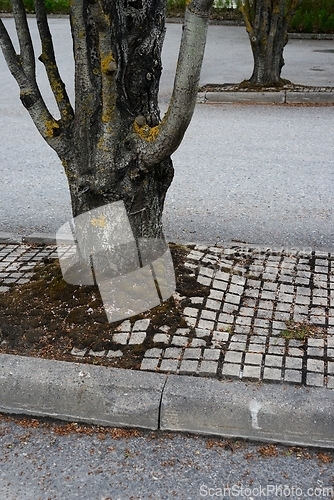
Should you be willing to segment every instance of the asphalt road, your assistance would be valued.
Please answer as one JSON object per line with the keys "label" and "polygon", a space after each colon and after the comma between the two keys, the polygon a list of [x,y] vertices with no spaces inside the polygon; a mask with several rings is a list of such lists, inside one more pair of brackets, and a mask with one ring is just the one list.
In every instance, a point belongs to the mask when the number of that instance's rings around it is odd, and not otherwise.
{"label": "asphalt road", "polygon": [[23,420],[24,427],[13,419],[0,417],[0,498],[8,500],[111,500],[166,499],[195,500],[203,498],[282,498],[333,498],[334,473],[333,454],[328,452],[224,440],[174,434],[122,432],[112,430],[108,433],[78,426],[77,431],[65,424],[61,426],[33,421]]}
{"label": "asphalt road", "polygon": [[[212,242],[238,240],[254,244],[324,249],[332,250],[334,245],[334,228],[333,107],[242,106],[238,105],[198,105],[193,120],[179,149],[173,156],[176,174],[166,200],[164,222],[167,239],[178,241]],[[25,235],[34,232],[55,232],[71,215],[68,188],[61,164],[53,151],[43,142],[18,98],[18,90],[0,54],[0,114],[2,121],[0,132],[0,231],[9,231]],[[250,75],[252,64],[250,49],[245,30],[241,27],[210,26],[201,83],[239,81]],[[333,41],[291,40],[286,49],[286,66],[282,76],[306,84],[333,85],[334,56],[330,51]],[[164,69],[161,85],[161,106],[164,110],[172,87],[172,78],[181,30],[181,25],[168,25],[163,57]],[[67,60],[70,37],[67,19],[53,19],[51,23],[60,67],[67,85],[71,90],[72,64]],[[38,77],[46,99],[52,107],[42,67],[38,67]],[[5,19],[7,25],[13,33],[12,19]],[[33,35],[36,39],[34,23],[30,20]]]}

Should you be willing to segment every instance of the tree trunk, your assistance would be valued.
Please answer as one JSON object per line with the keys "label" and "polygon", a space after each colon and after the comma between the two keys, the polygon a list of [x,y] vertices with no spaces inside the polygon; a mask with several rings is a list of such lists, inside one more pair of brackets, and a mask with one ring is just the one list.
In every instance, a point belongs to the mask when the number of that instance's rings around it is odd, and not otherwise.
{"label": "tree trunk", "polygon": [[253,72],[249,81],[252,85],[265,86],[277,86],[285,82],[281,78],[281,71],[284,65],[283,51],[288,41],[288,29],[289,23],[296,9],[300,4],[302,0],[241,0],[241,8],[249,37],[253,54],[254,64]]}
{"label": "tree trunk", "polygon": [[[74,216],[115,201],[123,200],[135,237],[157,238],[162,236],[162,215],[165,196],[173,177],[173,167],[169,156],[147,169],[141,160],[141,151],[128,139],[134,123],[150,127],[157,126],[160,121],[158,102],[159,81],[161,73],[161,53],[165,30],[165,0],[145,1],[117,1],[106,4],[102,13],[99,3],[87,3],[85,12],[79,14],[76,6],[72,10],[71,22],[74,34],[76,61],[76,113],[73,140],[74,146],[69,157],[62,158],[69,170],[69,182]],[[75,35],[82,26],[86,26],[86,55],[80,54],[80,40]],[[88,75],[82,73],[82,65],[89,67]],[[78,20],[80,14],[86,17],[81,24]]]}
{"label": "tree trunk", "polygon": [[70,0],[70,16],[75,66],[75,105],[73,109],[58,70],[43,0],[35,0],[36,17],[42,46],[40,60],[44,65],[60,114],[60,120],[55,119],[46,107],[38,87],[35,72],[35,58],[24,7],[22,0],[12,0],[13,10],[20,50],[18,55],[0,18],[0,44],[9,68],[19,85],[21,101],[27,109],[40,133],[61,159],[68,179],[74,217],[104,205],[123,200],[135,238],[162,238],[162,215],[165,196],[173,177],[173,168],[170,156],[180,144],[194,110],[205,43],[209,12],[213,0],[191,0],[187,5],[179,58],[173,93],[167,113],[161,121],[158,105],[159,82],[162,68],[161,53],[165,30],[165,16],[166,0]]}

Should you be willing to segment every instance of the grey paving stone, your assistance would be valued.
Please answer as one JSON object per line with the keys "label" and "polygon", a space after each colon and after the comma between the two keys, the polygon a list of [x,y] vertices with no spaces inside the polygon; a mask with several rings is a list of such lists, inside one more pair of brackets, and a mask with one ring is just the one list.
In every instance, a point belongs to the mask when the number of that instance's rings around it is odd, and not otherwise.
{"label": "grey paving stone", "polygon": [[79,357],[84,357],[86,355],[87,351],[87,349],[80,349],[73,347],[71,351],[71,355]]}
{"label": "grey paving stone", "polygon": [[281,381],[282,377],[282,370],[277,368],[269,367],[268,366],[264,368],[263,378],[264,380]]}
{"label": "grey paving stone", "polygon": [[239,315],[241,316],[248,317],[251,319],[254,314],[254,309],[251,307],[246,307],[242,306],[239,311]]}
{"label": "grey paving stone", "polygon": [[334,362],[328,362],[328,374],[334,375]]}
{"label": "grey paving stone", "polygon": [[156,348],[152,348],[145,351],[145,357],[150,358],[160,358],[160,357],[162,353],[162,349]]}
{"label": "grey paving stone", "polygon": [[246,334],[246,335],[250,334],[251,330],[251,326],[235,325],[234,328],[234,333],[239,334]]}
{"label": "grey paving stone", "polygon": [[90,349],[88,353],[89,356],[100,357],[104,357],[106,355],[106,351],[105,350],[99,351],[95,351],[91,349]]}
{"label": "grey paving stone", "polygon": [[142,370],[155,371],[157,368],[159,361],[159,359],[153,358],[144,358],[142,361],[140,368]]}
{"label": "grey paving stone", "polygon": [[309,347],[308,347],[307,351],[307,355],[309,356],[316,357],[320,357],[324,355],[324,350],[323,348]]}
{"label": "grey paving stone", "polygon": [[191,303],[201,305],[204,301],[204,297],[192,297],[190,298],[191,302]]}
{"label": "grey paving stone", "polygon": [[[250,288],[245,290],[244,295],[245,298],[252,298],[256,299],[260,294],[260,290],[259,288],[253,289]],[[258,284],[258,288],[260,285],[260,281]]]}
{"label": "grey paving stone", "polygon": [[129,333],[123,332],[121,333],[115,333],[113,336],[113,341],[118,344],[125,345],[126,345],[129,338]]}
{"label": "grey paving stone", "polygon": [[263,291],[267,291],[274,292],[276,294],[278,287],[279,286],[275,283],[269,283],[267,282],[263,284]]}
{"label": "grey paving stone", "polygon": [[203,376],[216,376],[218,367],[218,363],[213,361],[205,361],[204,359],[201,363],[199,370],[199,374]]}
{"label": "grey paving stone", "polygon": [[280,293],[289,294],[294,294],[294,287],[290,285],[281,284],[280,287]]}
{"label": "grey paving stone", "polygon": [[270,345],[268,348],[268,354],[273,355],[279,355],[283,356],[285,352],[285,347],[283,346],[278,346]]}
{"label": "grey paving stone", "polygon": [[197,279],[197,282],[201,284],[206,286],[210,286],[211,284],[211,280],[212,282],[211,278],[206,277],[199,275]]}
{"label": "grey paving stone", "polygon": [[238,317],[235,322],[236,325],[243,326],[250,326],[252,322],[252,318],[246,317],[246,316],[244,317]]}
{"label": "grey paving stone", "polygon": [[283,330],[286,329],[286,323],[282,321],[273,321],[272,325],[273,329]]}
{"label": "grey paving stone", "polygon": [[296,291],[297,296],[302,296],[309,297],[311,294],[311,290],[309,288],[305,287],[303,287],[297,286],[297,293]]}
{"label": "grey paving stone", "polygon": [[328,376],[327,379],[327,388],[332,389],[334,389],[334,377],[332,376]]}
{"label": "grey paving stone", "polygon": [[294,312],[300,314],[307,315],[308,313],[308,307],[304,305],[297,305],[297,303],[294,307]]}
{"label": "grey paving stone", "polygon": [[275,322],[285,322],[290,320],[290,313],[287,312],[277,311],[274,314],[274,318]]}
{"label": "grey paving stone", "polygon": [[183,347],[187,346],[189,342],[189,338],[187,337],[174,335],[172,338],[171,345],[175,346],[179,346]]}
{"label": "grey paving stone", "polygon": [[211,309],[215,311],[217,311],[219,310],[221,305],[221,301],[211,299],[207,299],[205,306],[207,309]]}
{"label": "grey paving stone", "polygon": [[201,339],[193,338],[195,339],[192,339],[189,345],[191,347],[203,347],[207,345],[207,342]]}
{"label": "grey paving stone", "polygon": [[251,340],[252,343],[265,345],[267,340],[267,337],[265,336],[256,335],[252,335],[250,340]]}
{"label": "grey paving stone", "polygon": [[257,318],[262,319],[271,319],[272,317],[273,312],[272,310],[262,309],[258,309],[256,315],[257,313]]}
{"label": "grey paving stone", "polygon": [[202,329],[213,330],[214,328],[214,321],[212,321],[200,319],[200,321],[198,323],[198,328]]}
{"label": "grey paving stone", "polygon": [[130,337],[128,344],[131,345],[141,345],[144,341],[146,337],[146,332],[133,332]]}
{"label": "grey paving stone", "polygon": [[231,341],[230,343],[229,350],[234,351],[244,351],[246,347],[246,342],[237,342]]}
{"label": "grey paving stone", "polygon": [[224,295],[224,291],[211,289],[210,291],[209,298],[221,301],[223,299]]}
{"label": "grey paving stone", "polygon": [[120,332],[130,332],[131,330],[131,322],[129,320],[125,320],[127,321],[124,321],[119,325],[118,326],[115,330],[115,331]]}
{"label": "grey paving stone", "polygon": [[225,363],[224,364],[222,370],[222,375],[225,376],[229,377],[227,376],[239,377],[240,375],[240,366],[239,364]]}
{"label": "grey paving stone", "polygon": [[188,259],[199,261],[203,256],[204,258],[204,253],[194,250],[193,250],[187,255],[187,259]]}
{"label": "grey paving stone", "polygon": [[254,326],[256,327],[265,328],[269,328],[270,324],[269,320],[265,319],[256,318],[254,322]]}
{"label": "grey paving stone", "polygon": [[[178,367],[179,361],[174,359],[163,359],[162,361],[159,369],[162,371],[175,373],[176,372]],[[146,359],[145,357],[143,361]]]}
{"label": "grey paving stone", "polygon": [[202,352],[201,348],[187,348],[184,350],[183,359],[198,359],[201,357],[202,353]]}
{"label": "grey paving stone", "polygon": [[324,378],[322,374],[312,373],[308,372],[306,378],[306,385],[311,386],[323,387],[324,385]]}
{"label": "grey paving stone", "polygon": [[212,341],[221,342],[226,342],[229,340],[229,336],[230,336],[228,332],[226,332],[214,331],[212,337]]}
{"label": "grey paving stone", "polygon": [[186,322],[188,326],[190,326],[194,328],[196,326],[197,322],[197,318],[190,317],[188,316],[184,316],[185,322]]}
{"label": "grey paving stone", "polygon": [[252,334],[255,336],[261,336],[259,337],[265,336],[267,335],[269,330],[269,325],[267,328],[263,328],[254,326],[252,330]]}
{"label": "grey paving stone", "polygon": [[234,320],[234,316],[230,314],[222,313],[219,316],[219,317],[218,321],[222,323],[232,324]]}
{"label": "grey paving stone", "polygon": [[195,332],[196,337],[197,337],[201,338],[209,336],[211,334],[211,330],[205,329],[197,328],[196,327]]}
{"label": "grey paving stone", "polygon": [[242,379],[243,378],[250,379],[254,379],[259,380],[261,375],[261,367],[259,366],[245,365],[243,371]]}
{"label": "grey paving stone", "polygon": [[201,314],[200,318],[204,320],[208,320],[215,321],[217,313],[213,311],[210,311],[203,309],[201,313]]}
{"label": "grey paving stone", "polygon": [[212,278],[214,274],[214,269],[205,267],[201,267],[199,271],[199,274],[207,277]]}
{"label": "grey paving stone", "polygon": [[232,294],[238,296],[236,297],[240,297],[243,294],[244,288],[240,286],[231,284],[229,290],[228,294]]}
{"label": "grey paving stone", "polygon": [[316,347],[323,348],[324,346],[324,339],[315,339],[309,338],[307,342],[308,343],[308,347]]}
{"label": "grey paving stone", "polygon": [[231,338],[231,341],[234,342],[242,342],[246,343],[247,339],[247,335],[239,334],[233,334]]}
{"label": "grey paving stone", "polygon": [[179,328],[175,331],[175,335],[185,336],[189,334],[190,333],[190,329],[188,328]]}
{"label": "grey paving stone", "polygon": [[243,276],[233,275],[231,279],[231,284],[238,286],[241,288],[243,288],[245,286],[246,280]]}
{"label": "grey paving stone", "polygon": [[154,335],[153,340],[154,343],[158,343],[169,344],[171,336],[167,334],[162,333],[158,333]]}
{"label": "grey paving stone", "polygon": [[224,292],[227,288],[227,282],[214,279],[213,284],[212,282],[212,287],[215,289],[220,290],[224,290]]}
{"label": "grey paving stone", "polygon": [[150,319],[142,319],[136,321],[133,327],[133,332],[142,332],[146,331],[150,323]]}
{"label": "grey paving stone", "polygon": [[230,274],[225,272],[219,271],[217,271],[215,275],[215,279],[218,280],[222,281],[229,282],[230,278],[231,278]]}
{"label": "grey paving stone", "polygon": [[279,302],[283,302],[291,304],[293,302],[294,296],[295,295],[284,293],[286,292],[280,292],[278,296],[278,300]]}
{"label": "grey paving stone", "polygon": [[276,305],[276,311],[283,312],[285,312],[290,313],[292,306],[292,304],[289,304],[285,302],[278,302]]}
{"label": "grey paving stone", "polygon": [[182,353],[182,349],[180,348],[172,347],[168,347],[170,348],[166,348],[166,349],[163,356],[165,358],[169,358],[178,359],[181,357]]}
{"label": "grey paving stone", "polygon": [[292,339],[288,341],[288,346],[290,347],[294,347],[301,348],[303,345],[303,341],[301,341],[294,339]]}
{"label": "grey paving stone", "polygon": [[307,368],[308,372],[323,373],[324,373],[324,361],[316,359],[308,359],[307,362]]}
{"label": "grey paving stone", "polygon": [[284,375],[284,380],[285,382],[296,383],[302,383],[302,372],[297,370],[286,369]]}
{"label": "grey paving stone", "polygon": [[271,354],[267,354],[265,357],[265,366],[272,367],[281,367],[283,363],[283,356],[275,355]]}
{"label": "grey paving stone", "polygon": [[197,317],[199,313],[199,309],[190,307],[186,307],[183,312],[184,315],[192,317],[197,318]]}
{"label": "grey paving stone", "polygon": [[237,304],[225,303],[224,302],[223,308],[223,312],[226,314],[231,314],[237,311],[238,310],[238,306]]}
{"label": "grey paving stone", "polygon": [[297,370],[301,370],[302,368],[303,361],[302,358],[298,357],[286,357],[285,362],[285,368],[288,369]]}
{"label": "grey paving stone", "polygon": [[227,362],[236,364],[241,363],[243,353],[242,352],[228,351],[227,351],[224,356],[224,362]]}
{"label": "grey paving stone", "polygon": [[225,301],[231,304],[236,304],[236,305],[240,303],[241,297],[242,296],[231,294],[233,293],[227,293],[225,297]]}
{"label": "grey paving stone", "polygon": [[192,374],[197,372],[199,362],[197,361],[191,360],[187,360],[183,359],[180,366],[179,371],[180,374]]}
{"label": "grey paving stone", "polygon": [[248,352],[251,353],[264,353],[266,349],[265,345],[262,344],[250,343],[248,347]]}
{"label": "grey paving stone", "polygon": [[218,349],[205,349],[203,353],[203,359],[207,361],[218,361],[220,357],[220,350]]}
{"label": "grey paving stone", "polygon": [[4,293],[10,290],[11,289],[7,286],[0,286],[0,293]]}
{"label": "grey paving stone", "polygon": [[303,285],[308,286],[310,281],[310,278],[305,278],[298,276],[296,276],[295,280],[295,284],[298,285]]}
{"label": "grey paving stone", "polygon": [[276,297],[276,293],[272,291],[270,291],[262,290],[261,295],[261,299],[267,300],[271,300],[274,301]]}
{"label": "grey paving stone", "polygon": [[262,354],[257,353],[253,353],[247,352],[245,356],[245,365],[261,365],[262,363],[262,358],[263,358]]}

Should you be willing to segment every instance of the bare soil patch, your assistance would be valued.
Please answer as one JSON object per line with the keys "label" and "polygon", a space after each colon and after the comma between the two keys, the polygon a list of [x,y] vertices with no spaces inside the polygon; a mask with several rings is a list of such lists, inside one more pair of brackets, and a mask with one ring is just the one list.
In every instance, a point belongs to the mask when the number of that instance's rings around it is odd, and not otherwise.
{"label": "bare soil patch", "polygon": [[63,280],[58,260],[47,260],[35,268],[35,273],[30,282],[23,285],[15,286],[9,291],[0,295],[0,352],[4,353],[71,361],[75,358],[70,354],[73,347],[80,349],[88,348],[97,351],[122,349],[123,357],[114,359],[89,356],[77,360],[82,362],[134,369],[138,369],[146,350],[160,345],[153,342],[153,337],[164,324],[170,327],[170,333],[174,333],[176,329],[187,326],[181,313],[190,302],[190,296],[204,296],[208,294],[208,288],[198,283],[193,271],[183,265],[191,248],[170,243],[176,278],[176,293],[160,306],[129,319],[132,324],[138,319],[149,318],[150,324],[145,341],[142,345],[121,346],[113,342],[112,336],[121,322],[108,323],[99,291],[97,286],[78,286],[70,285]]}

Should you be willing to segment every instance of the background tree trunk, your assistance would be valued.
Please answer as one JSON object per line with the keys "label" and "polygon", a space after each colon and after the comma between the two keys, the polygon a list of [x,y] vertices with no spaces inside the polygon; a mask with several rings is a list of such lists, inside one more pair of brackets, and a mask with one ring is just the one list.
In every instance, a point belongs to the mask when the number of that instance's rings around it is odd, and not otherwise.
{"label": "background tree trunk", "polygon": [[249,83],[261,86],[275,86],[285,83],[281,78],[281,71],[284,64],[283,52],[288,40],[288,27],[291,19],[295,11],[300,4],[302,0],[241,0],[240,7],[243,15],[250,41],[254,60],[254,68]]}

